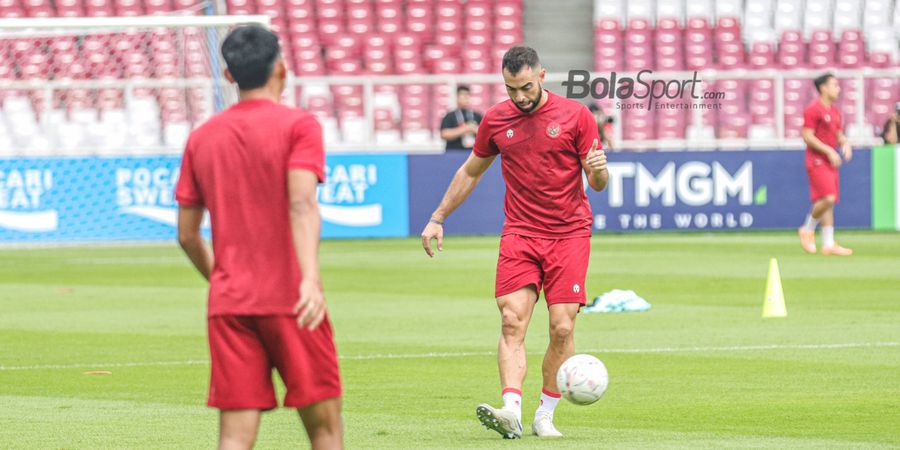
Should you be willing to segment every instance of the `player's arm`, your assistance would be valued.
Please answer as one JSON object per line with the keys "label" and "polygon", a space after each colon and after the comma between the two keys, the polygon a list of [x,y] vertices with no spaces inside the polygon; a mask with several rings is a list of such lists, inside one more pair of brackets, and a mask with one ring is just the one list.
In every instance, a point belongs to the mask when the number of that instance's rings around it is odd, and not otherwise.
{"label": "player's arm", "polygon": [[442,252],[443,230],[443,221],[464,202],[478,183],[483,174],[490,166],[497,156],[480,157],[473,151],[454,176],[443,198],[422,233],[422,245],[428,255],[433,256],[434,252],[431,246],[431,239],[437,239],[437,250]]}
{"label": "player's arm", "polygon": [[583,169],[587,177],[590,187],[595,191],[600,192],[606,188],[608,181],[607,158],[604,151],[598,148],[598,140],[594,139],[591,148],[585,158],[581,161]]}
{"label": "player's arm", "polygon": [[825,144],[821,140],[816,137],[812,128],[803,127],[801,131],[801,135],[805,144],[815,151],[823,154],[827,157],[833,166],[839,167],[841,163],[840,157],[836,150]]}
{"label": "player's arm", "polygon": [[294,313],[298,315],[297,321],[299,326],[315,329],[324,319],[326,309],[324,296],[322,289],[318,256],[321,222],[316,193],[319,178],[313,171],[302,169],[291,169],[288,173],[289,216],[295,250],[302,276],[300,288],[300,298],[294,308]]}
{"label": "player's arm", "polygon": [[201,225],[203,221],[204,209],[202,206],[183,206],[179,206],[178,221],[178,239],[181,247],[192,263],[205,279],[209,280],[213,264],[213,256],[209,248],[205,243],[201,233]]}
{"label": "player's arm", "polygon": [[847,137],[844,134],[842,130],[839,130],[837,134],[837,142],[840,147],[841,155],[843,156],[844,160],[849,162],[852,158],[853,155],[852,148]]}

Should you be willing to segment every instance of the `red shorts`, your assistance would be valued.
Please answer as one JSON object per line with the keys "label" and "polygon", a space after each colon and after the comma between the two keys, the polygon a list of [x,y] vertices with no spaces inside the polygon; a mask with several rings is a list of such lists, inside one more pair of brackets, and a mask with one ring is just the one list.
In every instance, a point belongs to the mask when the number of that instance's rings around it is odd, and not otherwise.
{"label": "red shorts", "polygon": [[586,303],[585,283],[590,254],[590,237],[584,237],[561,239],[550,239],[530,237],[513,234],[508,234],[501,237],[496,277],[495,296],[499,297],[516,291],[533,283],[539,293],[543,290],[548,305],[559,303],[578,303],[582,305]]}
{"label": "red shorts", "polygon": [[334,344],[332,328],[327,318],[313,331],[299,328],[295,317],[283,315],[255,316],[226,316],[208,317],[209,344],[211,359],[211,377],[208,401],[209,406],[221,409],[274,409],[277,405],[272,378],[272,368],[277,369],[286,387],[284,407],[299,408],[342,395],[336,348]]}
{"label": "red shorts", "polygon": [[815,202],[827,196],[834,196],[836,204],[839,200],[839,170],[827,162],[816,160],[814,162],[807,164],[807,171],[809,180],[811,201]]}

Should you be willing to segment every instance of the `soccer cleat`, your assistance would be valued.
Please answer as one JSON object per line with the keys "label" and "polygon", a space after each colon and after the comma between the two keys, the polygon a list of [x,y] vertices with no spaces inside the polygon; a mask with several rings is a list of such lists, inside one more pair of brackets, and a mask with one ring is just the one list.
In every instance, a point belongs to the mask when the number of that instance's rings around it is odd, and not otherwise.
{"label": "soccer cleat", "polygon": [[522,437],[523,428],[521,422],[513,411],[502,409],[496,409],[486,404],[480,404],[476,409],[476,414],[479,420],[484,426],[501,434],[504,439],[516,439]]}
{"label": "soccer cleat", "polygon": [[828,247],[822,247],[822,254],[824,255],[845,256],[850,256],[854,252],[850,249],[842,247],[836,243],[834,246]]}
{"label": "soccer cleat", "polygon": [[552,421],[552,415],[548,414],[543,414],[536,416],[532,425],[532,430],[533,434],[539,437],[561,437],[563,436],[555,427]]}
{"label": "soccer cleat", "polygon": [[802,249],[808,253],[815,254],[816,252],[815,235],[815,231],[808,231],[802,227],[798,229],[798,234],[800,238]]}

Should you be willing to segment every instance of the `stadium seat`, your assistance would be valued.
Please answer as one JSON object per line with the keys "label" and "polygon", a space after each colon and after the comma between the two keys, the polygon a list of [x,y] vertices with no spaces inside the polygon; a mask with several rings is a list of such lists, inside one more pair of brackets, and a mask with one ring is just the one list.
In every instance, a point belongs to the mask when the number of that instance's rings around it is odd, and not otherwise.
{"label": "stadium seat", "polygon": [[861,20],[863,12],[862,6],[862,2],[855,0],[835,0],[834,7],[834,16],[832,32],[838,37],[844,30],[859,30],[862,25]]}
{"label": "stadium seat", "polygon": [[814,33],[812,32],[830,30],[833,28],[833,17],[832,2],[827,2],[807,1],[804,19],[804,36],[808,38]]}
{"label": "stadium seat", "polygon": [[[892,0],[866,0],[863,11],[861,28],[867,30],[877,28],[891,27],[892,23],[895,27],[897,24],[897,19],[900,9],[896,6],[896,2]],[[892,21],[891,13],[892,7],[894,16]]]}
{"label": "stadium seat", "polygon": [[841,88],[841,93],[838,102],[838,107],[842,114],[845,125],[857,122],[857,114],[863,114],[865,110],[858,110],[856,101],[864,95],[864,84],[853,78],[843,78],[838,81]]}
{"label": "stadium seat", "polygon": [[812,32],[808,50],[808,58],[810,66],[814,68],[825,68],[834,66],[835,60],[835,45],[831,31],[824,30]]}
{"label": "stadium seat", "polygon": [[796,31],[785,31],[782,35],[778,52],[778,59],[782,68],[796,68],[805,66],[806,60],[806,45],[800,32]]}
{"label": "stadium seat", "polygon": [[777,3],[774,18],[774,30],[778,35],[786,31],[799,31],[803,29],[804,5],[804,0],[777,0]]}
{"label": "stadium seat", "polygon": [[786,138],[799,138],[801,134],[801,129],[804,123],[803,114],[804,109],[812,98],[812,84],[810,80],[806,79],[786,79],[784,86],[784,133]]}
{"label": "stadium seat", "polygon": [[773,28],[772,20],[775,10],[775,0],[747,0],[746,3],[743,18],[742,31],[744,40],[751,43],[754,41],[754,37],[761,33],[763,34],[772,32]]}
{"label": "stadium seat", "polygon": [[849,68],[862,67],[865,62],[865,51],[861,33],[857,30],[846,30],[841,33],[840,41],[837,50],[837,62],[840,67]]}

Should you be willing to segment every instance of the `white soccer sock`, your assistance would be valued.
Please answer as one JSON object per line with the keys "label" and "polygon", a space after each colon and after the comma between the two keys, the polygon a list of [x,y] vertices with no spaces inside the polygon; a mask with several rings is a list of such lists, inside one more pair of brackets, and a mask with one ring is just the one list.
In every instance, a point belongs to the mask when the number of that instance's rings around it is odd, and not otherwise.
{"label": "white soccer sock", "polygon": [[805,230],[814,232],[819,222],[819,220],[813,218],[811,214],[809,214],[806,219],[806,221],[804,225]]}
{"label": "white soccer sock", "polygon": [[522,397],[520,389],[510,388],[505,388],[502,392],[502,397],[504,405],[503,408],[515,412],[517,418],[521,423],[521,403]]}
{"label": "white soccer sock", "polygon": [[832,247],[835,245],[834,234],[834,226],[824,226],[821,228],[823,243],[823,247]]}
{"label": "white soccer sock", "polygon": [[535,414],[536,418],[544,414],[548,414],[552,417],[556,407],[560,399],[561,395],[558,393],[553,392],[543,388],[540,398],[540,405]]}

